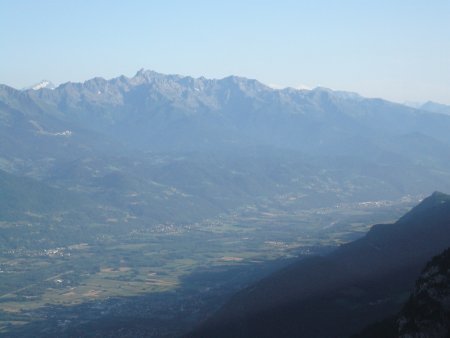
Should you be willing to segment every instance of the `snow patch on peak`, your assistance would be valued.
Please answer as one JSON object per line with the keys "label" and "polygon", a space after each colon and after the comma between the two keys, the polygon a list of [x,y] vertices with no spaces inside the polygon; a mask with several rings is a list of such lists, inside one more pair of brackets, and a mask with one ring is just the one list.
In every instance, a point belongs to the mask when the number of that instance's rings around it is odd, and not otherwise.
{"label": "snow patch on peak", "polygon": [[38,90],[46,88],[47,89],[52,89],[52,90],[56,88],[56,87],[51,81],[45,80],[43,80],[27,88],[25,88],[25,90],[29,89],[34,90]]}

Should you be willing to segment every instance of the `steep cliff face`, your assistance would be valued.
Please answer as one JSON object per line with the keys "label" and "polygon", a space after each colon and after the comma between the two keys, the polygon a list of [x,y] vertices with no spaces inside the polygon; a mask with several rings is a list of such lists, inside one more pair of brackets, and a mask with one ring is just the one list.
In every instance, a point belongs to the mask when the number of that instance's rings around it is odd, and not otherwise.
{"label": "steep cliff face", "polygon": [[444,253],[434,258],[427,265],[417,282],[413,293],[401,313],[397,321],[398,327],[399,337],[404,338],[439,337],[448,337],[450,334],[450,249],[447,249]]}

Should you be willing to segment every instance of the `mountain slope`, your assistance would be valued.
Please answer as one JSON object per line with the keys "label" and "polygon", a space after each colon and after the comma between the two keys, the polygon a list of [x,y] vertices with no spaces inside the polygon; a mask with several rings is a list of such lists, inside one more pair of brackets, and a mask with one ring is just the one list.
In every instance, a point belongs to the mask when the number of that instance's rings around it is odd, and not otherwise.
{"label": "mountain slope", "polygon": [[248,336],[269,337],[290,337],[294,336],[315,337],[343,337],[356,332],[369,323],[397,312],[413,284],[422,267],[429,258],[450,245],[450,196],[435,192],[393,225],[375,225],[364,238],[343,246],[327,256],[303,260],[265,279],[235,295],[224,308],[190,336],[195,337],[244,337]]}
{"label": "mountain slope", "polygon": [[445,251],[428,262],[426,266],[416,281],[414,290],[399,314],[374,324],[370,325],[352,338],[375,338],[379,337],[390,338],[394,338],[398,337],[405,338],[420,337],[435,338],[448,337],[450,333],[450,315],[449,310],[450,288],[450,249],[446,249]]}
{"label": "mountain slope", "polygon": [[448,249],[441,254],[433,258],[427,265],[417,281],[414,291],[410,298],[402,310],[397,321],[399,336],[403,338],[410,337],[447,337],[450,333],[450,313],[449,309],[450,303],[450,249]]}
{"label": "mountain slope", "polygon": [[[90,192],[136,216],[145,209],[157,221],[173,221],[173,215],[180,214],[179,220],[198,213],[198,218],[208,217],[241,205],[255,203],[259,200],[289,194],[302,196],[302,207],[317,206],[326,199],[328,206],[336,203],[399,198],[407,194],[421,195],[437,189],[450,190],[450,116],[429,113],[379,99],[368,99],[355,94],[319,88],[310,91],[289,89],[275,90],[253,80],[232,76],[222,79],[194,78],[142,70],[130,78],[122,76],[109,80],[96,78],[80,83],[65,83],[52,90],[46,89],[18,91],[6,86],[0,86],[0,168],[9,172],[55,183],[66,188]],[[131,202],[134,208],[124,196],[136,193],[145,200]],[[180,193],[166,196],[173,189]]]}
{"label": "mountain slope", "polygon": [[75,194],[59,189],[54,188],[42,183],[29,178],[18,177],[0,170],[0,221],[24,218],[24,213],[43,213],[59,211],[66,211],[72,208],[76,208],[80,206],[81,198]]}
{"label": "mountain slope", "polygon": [[420,109],[431,112],[435,113],[446,114],[450,114],[450,106],[434,102],[430,101],[427,102],[420,106]]}

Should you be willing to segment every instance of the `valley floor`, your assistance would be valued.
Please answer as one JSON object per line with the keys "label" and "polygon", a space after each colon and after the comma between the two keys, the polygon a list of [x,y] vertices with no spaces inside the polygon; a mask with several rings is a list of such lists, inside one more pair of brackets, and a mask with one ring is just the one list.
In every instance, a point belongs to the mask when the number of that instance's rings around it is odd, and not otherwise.
{"label": "valley floor", "polygon": [[[372,224],[393,221],[415,204],[422,196],[408,196],[396,201],[376,201],[338,205],[332,207],[306,210],[297,209],[298,196],[286,195],[259,204],[242,207],[228,214],[191,224],[162,224],[150,227],[130,227],[126,234],[99,237],[89,243],[26,250],[22,248],[4,250],[0,257],[0,334],[35,336],[62,335],[70,333],[91,332],[92,336],[133,326],[137,335],[143,332],[148,336],[174,336],[190,328],[213,312],[234,292],[300,256],[323,253],[338,245],[362,236]],[[0,227],[13,226],[4,221]]]}

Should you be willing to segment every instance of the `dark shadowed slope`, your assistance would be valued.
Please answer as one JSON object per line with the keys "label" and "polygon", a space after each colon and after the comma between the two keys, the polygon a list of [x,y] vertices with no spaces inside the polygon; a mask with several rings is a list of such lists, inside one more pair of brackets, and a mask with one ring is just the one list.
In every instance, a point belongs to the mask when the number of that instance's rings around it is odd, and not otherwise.
{"label": "dark shadowed slope", "polygon": [[426,261],[450,245],[450,196],[436,192],[422,202],[394,224],[384,225],[375,225],[366,236],[359,240],[343,246],[327,256],[303,260],[280,271],[235,295],[226,306],[190,336],[198,337],[345,337],[360,330],[369,323],[383,318],[398,311],[412,288],[415,280]]}
{"label": "dark shadowed slope", "polygon": [[397,323],[399,336],[403,338],[410,337],[427,337],[431,338],[446,337],[450,336],[450,249],[448,249],[440,255],[435,257],[429,262],[417,281],[414,291],[398,317]]}
{"label": "dark shadowed slope", "polygon": [[447,249],[441,254],[433,258],[427,265],[416,282],[413,292],[399,314],[387,319],[369,326],[352,338],[394,338],[398,337],[405,338],[418,338],[422,337],[433,338],[449,337],[450,331],[450,249]]}

